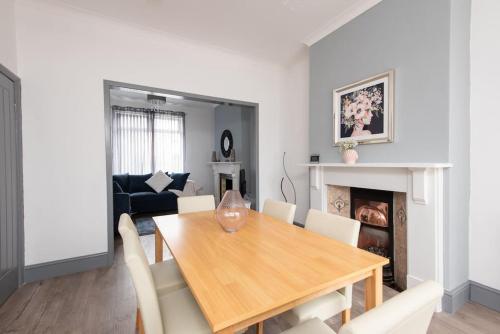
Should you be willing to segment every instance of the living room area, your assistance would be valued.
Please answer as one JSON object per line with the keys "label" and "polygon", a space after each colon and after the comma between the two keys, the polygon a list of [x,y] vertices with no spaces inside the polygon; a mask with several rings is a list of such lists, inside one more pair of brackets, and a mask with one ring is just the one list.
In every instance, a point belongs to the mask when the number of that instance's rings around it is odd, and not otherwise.
{"label": "living room area", "polygon": [[233,101],[116,82],[105,82],[105,112],[110,122],[111,145],[106,149],[111,157],[113,216],[113,234],[118,236],[118,220],[124,212],[132,217],[140,236],[153,234],[155,229],[152,216],[178,213],[177,198],[215,194],[217,205],[227,190],[237,189],[250,208],[256,208],[257,180],[257,149],[258,135],[256,125],[258,105],[253,103]]}

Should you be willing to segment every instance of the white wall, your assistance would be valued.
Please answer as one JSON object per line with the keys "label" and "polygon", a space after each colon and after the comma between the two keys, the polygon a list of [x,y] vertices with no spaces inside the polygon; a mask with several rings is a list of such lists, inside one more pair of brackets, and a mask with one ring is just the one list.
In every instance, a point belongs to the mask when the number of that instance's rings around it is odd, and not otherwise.
{"label": "white wall", "polygon": [[472,0],[471,27],[471,129],[470,133],[471,139],[470,147],[471,165],[470,226],[470,262],[469,271],[470,279],[477,282],[496,289],[500,289],[500,220],[498,212],[499,201],[500,177],[498,171],[500,163],[500,157],[498,153],[498,132],[496,128],[500,121],[500,112],[498,101],[500,70],[500,43],[498,43],[498,33],[500,29],[500,2],[496,0]]}
{"label": "white wall", "polygon": [[[201,102],[198,106],[172,105],[168,105],[168,110],[185,112],[185,158],[184,171],[190,173],[189,179],[194,180],[198,186],[203,188],[199,190],[199,194],[212,194],[214,193],[212,168],[207,164],[210,160],[213,147],[215,113],[213,104],[208,104],[202,105]],[[111,105],[128,106],[143,108],[147,107],[145,101],[134,99],[125,100],[110,93]]]}
{"label": "white wall", "polygon": [[[283,151],[286,151],[286,164],[288,173],[295,185],[297,196],[297,208],[295,217],[295,221],[303,223],[309,208],[309,169],[298,165],[309,161],[309,113],[303,110],[309,111],[309,57],[308,50],[304,49],[300,56],[292,63],[287,66],[283,81],[282,89],[283,105],[280,118],[279,123],[273,125],[277,130],[281,131],[280,136],[282,143]],[[284,174],[282,166],[282,151],[280,155],[273,158],[273,162],[280,170],[280,179]],[[288,188],[285,188],[287,194],[291,193]],[[289,185],[285,180],[285,187]],[[272,142],[267,145],[275,145]],[[274,185],[279,187],[279,183]]]}
{"label": "white wall", "polygon": [[15,11],[14,0],[0,0],[0,63],[6,67],[11,71],[15,73],[17,72],[16,49],[15,20]]}
{"label": "white wall", "polygon": [[213,107],[205,109],[188,109],[180,110],[186,112],[185,125],[186,149],[185,172],[191,172],[190,178],[203,188],[200,190],[200,194],[214,194],[213,177],[212,167],[207,164],[211,158],[211,154],[213,150],[214,124],[215,117]]}
{"label": "white wall", "polygon": [[[27,265],[103,252],[107,251],[106,189],[103,95],[103,83],[104,79],[259,103],[259,161],[261,202],[267,197],[280,198],[279,181],[282,173],[279,164],[274,163],[282,151],[280,136],[283,132],[281,120],[284,113],[283,100],[294,107],[294,114],[306,114],[308,109],[302,109],[303,102],[293,103],[294,99],[302,100],[303,91],[283,90],[287,70],[272,64],[243,57],[220,50],[204,47],[148,30],[144,30],[85,13],[23,0],[16,2],[16,25],[17,31],[18,71],[23,81],[23,136],[25,215],[25,261]],[[299,146],[307,149],[307,142],[298,141],[293,146],[294,151]],[[291,164],[303,159],[301,152]],[[301,81],[302,72],[293,79]]]}

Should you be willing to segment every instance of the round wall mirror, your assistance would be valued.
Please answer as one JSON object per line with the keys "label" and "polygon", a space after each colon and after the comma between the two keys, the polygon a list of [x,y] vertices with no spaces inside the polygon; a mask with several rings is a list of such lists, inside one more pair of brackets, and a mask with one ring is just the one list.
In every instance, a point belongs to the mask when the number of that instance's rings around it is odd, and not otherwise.
{"label": "round wall mirror", "polygon": [[231,151],[233,147],[233,140],[232,133],[227,129],[223,131],[221,138],[221,151],[222,155],[226,158],[229,158],[230,156]]}

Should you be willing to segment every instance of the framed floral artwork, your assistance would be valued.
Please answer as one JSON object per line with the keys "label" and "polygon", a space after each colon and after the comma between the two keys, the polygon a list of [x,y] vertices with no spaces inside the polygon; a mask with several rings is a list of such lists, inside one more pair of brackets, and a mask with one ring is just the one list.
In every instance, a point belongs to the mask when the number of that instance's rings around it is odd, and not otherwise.
{"label": "framed floral artwork", "polygon": [[361,144],[391,142],[393,138],[394,78],[394,71],[392,70],[364,80],[351,84],[333,91],[334,146],[344,141],[350,141],[354,140]]}

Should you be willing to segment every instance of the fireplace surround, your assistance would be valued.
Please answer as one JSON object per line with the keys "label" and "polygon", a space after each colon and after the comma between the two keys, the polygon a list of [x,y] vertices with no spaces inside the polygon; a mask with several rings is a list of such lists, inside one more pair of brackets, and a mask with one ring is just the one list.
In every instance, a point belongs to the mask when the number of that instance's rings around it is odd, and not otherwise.
{"label": "fireplace surround", "polygon": [[[406,221],[408,253],[406,263],[407,267],[406,284],[408,288],[412,287],[426,280],[433,280],[442,284],[444,267],[443,249],[444,241],[443,237],[444,215],[444,170],[453,166],[448,163],[360,163],[353,165],[348,165],[341,163],[322,163],[318,164],[302,164],[309,168],[310,184],[310,207],[326,212],[328,211],[328,186],[335,186],[351,187],[382,190],[406,194],[406,208],[405,217],[400,217]],[[440,305],[437,310],[442,310]]]}

